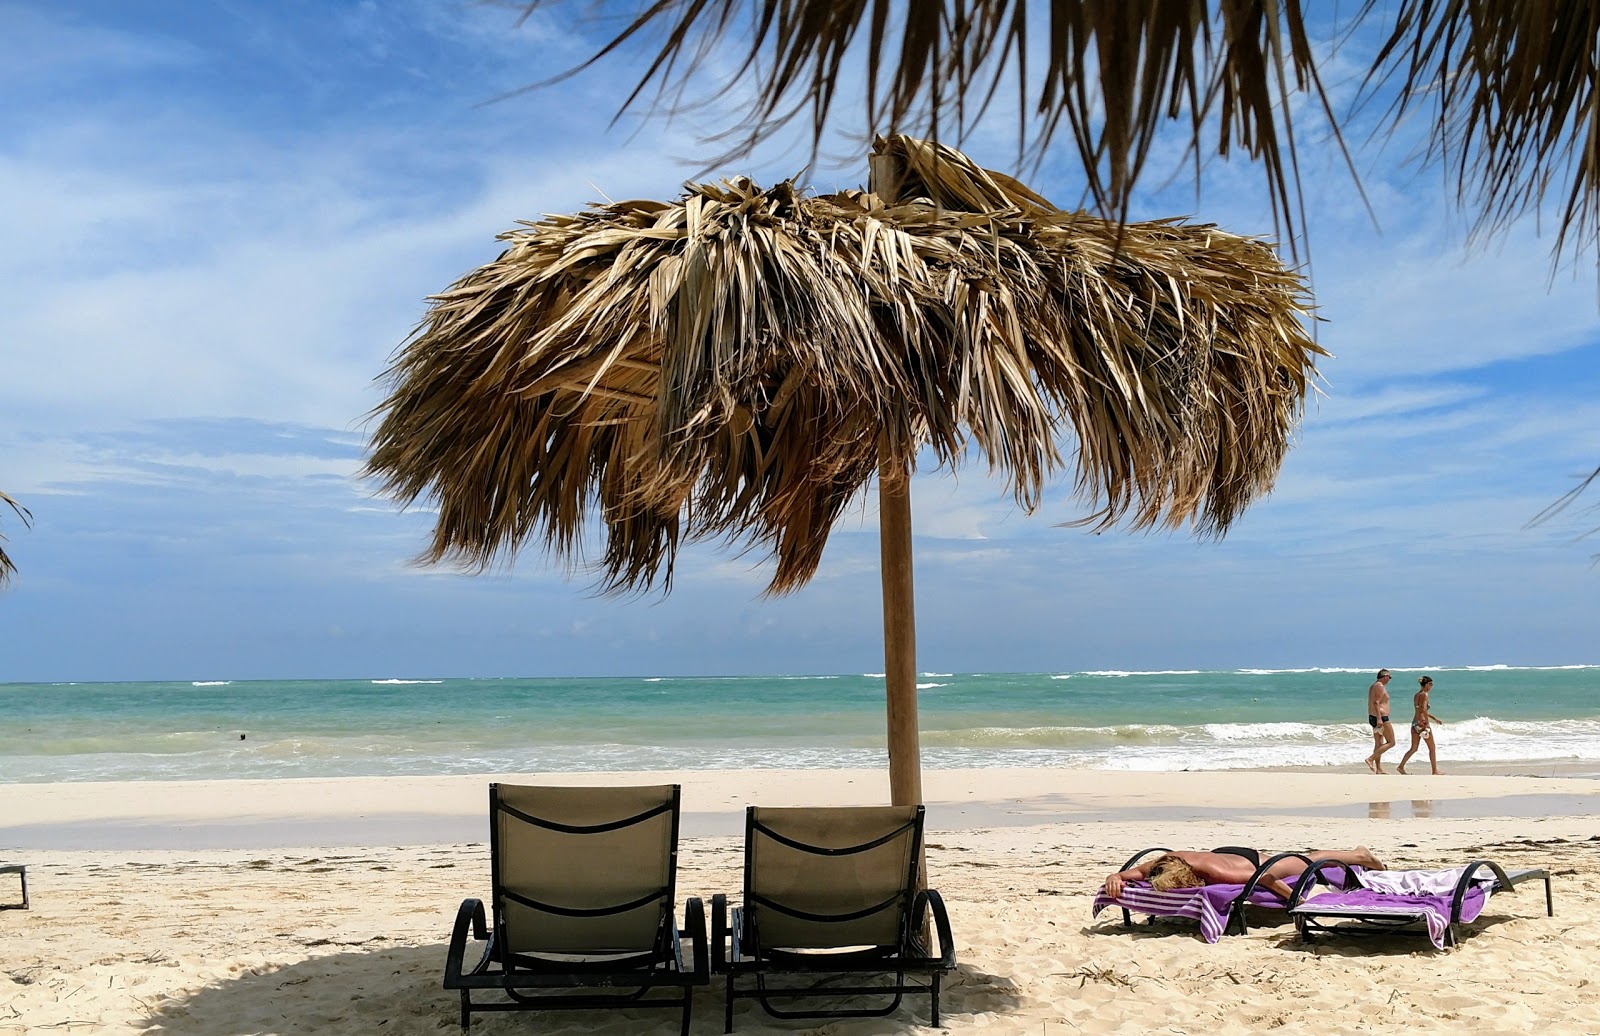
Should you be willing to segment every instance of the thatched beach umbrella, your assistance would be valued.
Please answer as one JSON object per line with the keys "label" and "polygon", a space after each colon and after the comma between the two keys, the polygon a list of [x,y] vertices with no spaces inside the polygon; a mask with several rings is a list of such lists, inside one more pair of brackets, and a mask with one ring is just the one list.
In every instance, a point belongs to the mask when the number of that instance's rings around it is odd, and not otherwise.
{"label": "thatched beach umbrella", "polygon": [[981,169],[958,152],[901,136],[879,140],[872,155],[874,191],[805,196],[789,181],[765,190],[745,179],[691,186],[677,202],[625,201],[544,219],[504,235],[506,251],[435,297],[424,322],[395,359],[367,470],[401,504],[429,498],[439,510],[426,560],[488,565],[534,540],[569,563],[580,558],[586,520],[597,517],[605,539],[600,584],[610,593],[670,586],[679,545],[704,538],[768,550],[776,561],[768,592],[792,592],[814,576],[834,522],[876,476],[880,484],[891,787],[895,803],[919,802],[908,478],[922,455],[953,467],[975,450],[1029,512],[1064,463],[1061,439],[1071,439],[1077,487],[1093,508],[1084,523],[1193,527],[1218,535],[1274,481],[1321,352],[1304,331],[1307,292],[1264,242],[1172,220],[1123,226],[1059,209],[1009,177]]}

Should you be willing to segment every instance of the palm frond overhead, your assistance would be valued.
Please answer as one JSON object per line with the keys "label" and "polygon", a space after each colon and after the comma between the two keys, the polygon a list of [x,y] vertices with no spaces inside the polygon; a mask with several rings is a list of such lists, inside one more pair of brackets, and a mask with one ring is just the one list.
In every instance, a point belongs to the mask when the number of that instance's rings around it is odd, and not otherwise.
{"label": "palm frond overhead", "polygon": [[[14,576],[16,571],[14,563],[1,546],[0,549],[0,587],[5,587]],[[31,520],[31,515],[29,511],[14,499],[0,490],[0,502],[10,507],[27,526]],[[0,543],[4,543],[4,537],[0,535]]]}
{"label": "palm frond overhead", "polygon": [[[866,128],[959,140],[997,98],[1014,98],[1018,122],[1035,149],[1047,148],[1060,130],[1069,136],[1100,212],[1123,219],[1157,133],[1174,121],[1189,135],[1193,161],[1241,152],[1260,162],[1279,223],[1292,244],[1301,229],[1293,101],[1308,94],[1338,134],[1341,123],[1322,86],[1316,38],[1342,39],[1366,25],[1383,41],[1369,68],[1369,97],[1392,103],[1395,125],[1414,112],[1428,113],[1430,153],[1455,176],[1459,197],[1476,202],[1484,230],[1497,230],[1549,198],[1562,207],[1556,248],[1594,246],[1600,225],[1600,9],[1592,0],[1370,0],[1339,9],[1257,0],[1050,0],[651,0],[589,63],[652,33],[661,41],[623,110],[657,96],[659,104],[677,104],[699,68],[712,61],[735,68],[734,81],[753,88],[750,106],[716,137],[732,143],[725,162],[797,117],[808,120],[815,142],[843,106],[858,104]],[[527,12],[555,5],[555,0],[524,0]],[[860,79],[865,92],[839,88]]]}
{"label": "palm frond overhead", "polygon": [[770,551],[777,563],[768,591],[792,591],[813,576],[835,520],[889,458],[911,468],[924,448],[942,464],[959,465],[970,448],[1000,474],[1022,508],[1033,510],[1068,449],[1090,523],[1193,527],[1218,534],[1273,483],[1321,353],[1303,328],[1310,304],[1303,284],[1263,241],[1169,220],[1121,227],[1081,212],[1063,212],[1009,177],[983,170],[950,148],[896,136],[876,145],[900,179],[893,203],[861,190],[809,197],[789,181],[764,189],[745,179],[690,185],[677,201],[624,201],[540,220],[503,235],[505,252],[434,298],[426,318],[393,363],[366,471],[397,501],[432,500],[439,512],[425,560],[487,566],[531,541],[576,562],[587,515],[604,524],[603,587],[616,592],[669,583],[678,546],[706,538]]}

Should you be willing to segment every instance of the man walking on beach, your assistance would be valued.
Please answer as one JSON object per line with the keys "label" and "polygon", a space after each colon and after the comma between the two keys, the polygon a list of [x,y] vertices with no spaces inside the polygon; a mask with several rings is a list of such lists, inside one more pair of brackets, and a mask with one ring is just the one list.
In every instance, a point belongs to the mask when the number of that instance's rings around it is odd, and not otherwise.
{"label": "man walking on beach", "polygon": [[1365,760],[1367,767],[1376,774],[1386,773],[1381,766],[1381,755],[1394,746],[1396,741],[1390,717],[1390,699],[1387,687],[1392,674],[1386,669],[1380,669],[1368,691],[1368,721],[1373,731],[1374,747],[1372,754]]}

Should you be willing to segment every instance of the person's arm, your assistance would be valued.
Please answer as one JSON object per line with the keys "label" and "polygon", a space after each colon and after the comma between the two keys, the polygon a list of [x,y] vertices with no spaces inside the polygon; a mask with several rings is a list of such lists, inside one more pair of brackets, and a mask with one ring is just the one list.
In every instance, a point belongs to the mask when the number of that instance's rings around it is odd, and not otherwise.
{"label": "person's arm", "polygon": [[1108,876],[1104,884],[1104,889],[1107,895],[1113,898],[1119,896],[1126,882],[1136,880],[1146,880],[1151,864],[1143,864]]}

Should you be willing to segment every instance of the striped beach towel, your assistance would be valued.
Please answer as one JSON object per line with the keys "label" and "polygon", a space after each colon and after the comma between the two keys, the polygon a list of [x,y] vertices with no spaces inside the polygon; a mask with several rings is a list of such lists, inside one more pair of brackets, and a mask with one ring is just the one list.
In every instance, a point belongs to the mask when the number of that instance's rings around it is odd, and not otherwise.
{"label": "striped beach towel", "polygon": [[[1125,885],[1121,894],[1115,898],[1106,895],[1103,889],[1095,896],[1091,916],[1096,917],[1106,908],[1115,907],[1158,916],[1193,919],[1198,922],[1202,938],[1208,943],[1216,943],[1225,931],[1230,911],[1243,890],[1241,884],[1214,884],[1201,887],[1156,891],[1145,882],[1130,882]],[[1286,905],[1283,900],[1266,889],[1259,887],[1253,891],[1249,901],[1253,905],[1283,909]],[[1284,879],[1291,886],[1299,875]]]}

